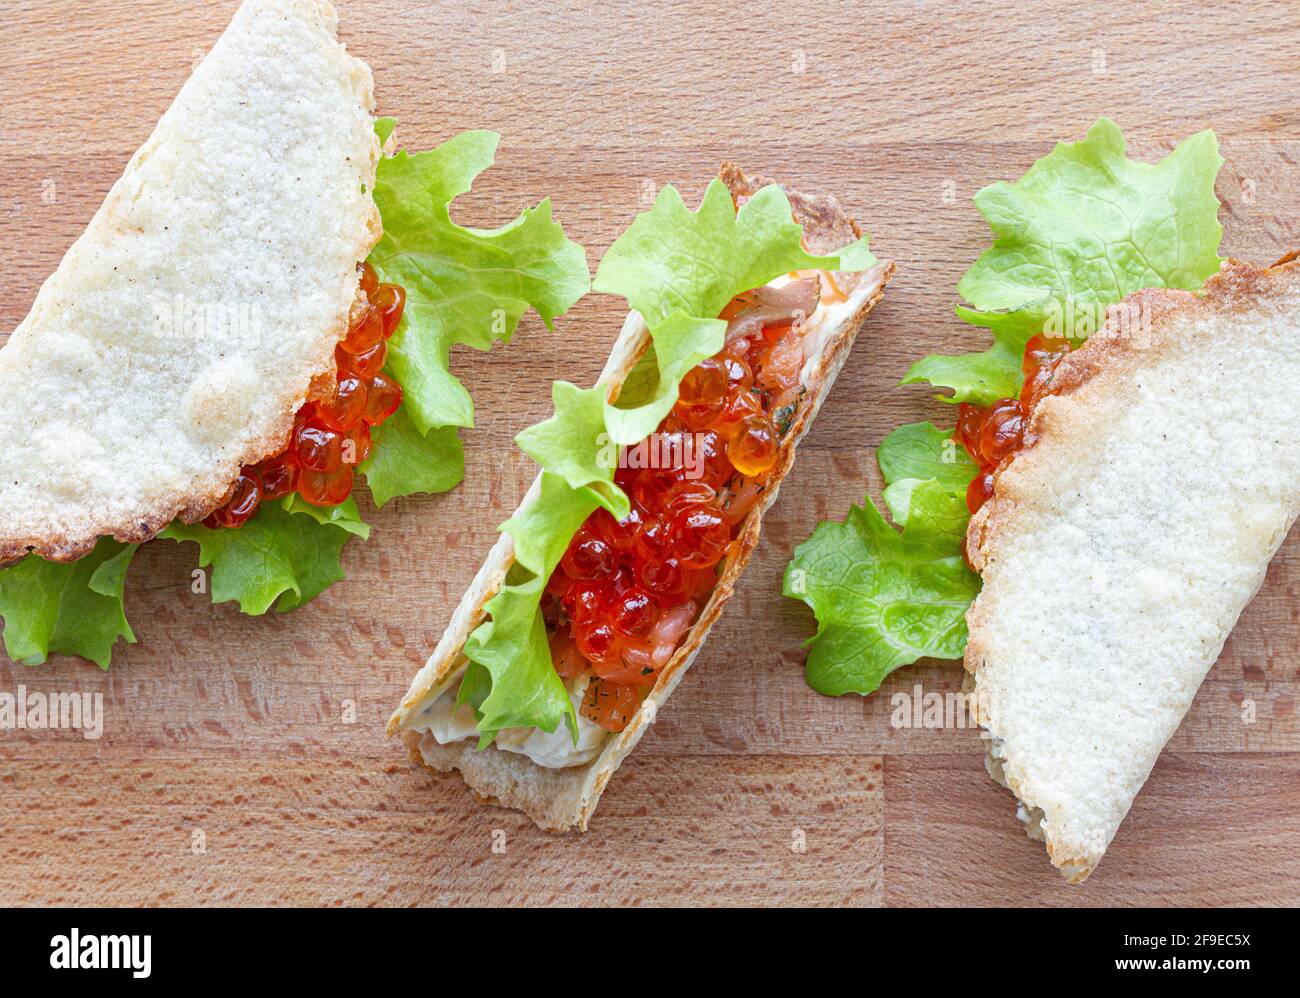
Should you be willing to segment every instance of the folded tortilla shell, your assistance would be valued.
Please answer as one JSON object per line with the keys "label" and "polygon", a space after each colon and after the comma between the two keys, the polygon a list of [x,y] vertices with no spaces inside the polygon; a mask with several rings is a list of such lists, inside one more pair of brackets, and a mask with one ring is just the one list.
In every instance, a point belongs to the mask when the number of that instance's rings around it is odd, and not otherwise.
{"label": "folded tortilla shell", "polygon": [[1079,883],[1094,869],[1246,605],[1262,583],[1268,563],[1300,511],[1300,439],[1293,428],[1300,403],[1300,264],[1286,263],[1262,270],[1231,261],[1207,283],[1203,294],[1163,290],[1138,291],[1111,313],[1104,329],[1061,362],[1053,394],[1037,404],[1028,423],[1025,448],[996,476],[994,497],[972,518],[967,537],[970,558],[983,577],[983,590],[968,613],[970,638],[964,664],[972,675],[976,707],[988,735],[990,774],[1018,796],[1020,817],[1070,882]]}
{"label": "folded tortilla shell", "polygon": [[[523,755],[492,747],[479,751],[474,740],[439,744],[432,734],[405,729],[440,692],[440,685],[466,662],[461,650],[468,635],[485,618],[484,605],[497,592],[513,562],[512,538],[503,533],[460,603],[444,636],[389,723],[389,734],[400,731],[413,761],[439,771],[459,770],[466,783],[483,798],[526,812],[540,827],[552,830],[585,829],[605,788],[624,757],[632,750],[695,658],[757,544],[763,514],[773,501],[793,462],[798,441],[807,430],[845,360],[864,318],[880,298],[895,266],[883,260],[862,274],[836,274],[837,283],[850,297],[842,319],[823,331],[818,353],[805,361],[805,391],[770,478],[771,483],[750,513],[720,570],[720,579],[708,602],[625,730],[607,738],[597,756],[584,765],[553,769],[540,766]],[[859,237],[861,231],[832,198],[812,197],[788,190],[795,220],[803,225],[808,250],[827,255]],[[635,312],[629,315],[600,379],[612,388],[620,386],[648,345],[650,336],[642,319]],[[722,165],[721,176],[739,202],[770,181],[747,177],[730,163]],[[539,480],[524,498],[524,505],[537,494]]]}
{"label": "folded tortilla shell", "polygon": [[380,149],[372,125],[373,87],[370,70],[336,41],[337,15],[325,0],[247,0],[144,143],[0,353],[0,564],[34,552],[54,560],[75,560],[105,534],[126,541],[145,541],[177,516],[192,523],[222,503],[241,467],[283,449],[296,411],[308,396],[333,391],[333,347],[345,332],[358,288],[357,267],[381,234],[371,194]]}

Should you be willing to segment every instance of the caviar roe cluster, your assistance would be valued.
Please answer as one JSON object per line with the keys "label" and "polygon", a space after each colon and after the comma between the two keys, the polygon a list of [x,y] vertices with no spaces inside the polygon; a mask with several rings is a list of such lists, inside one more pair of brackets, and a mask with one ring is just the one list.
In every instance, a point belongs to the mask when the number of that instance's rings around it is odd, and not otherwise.
{"label": "caviar roe cluster", "polygon": [[1050,393],[1057,366],[1071,349],[1071,340],[1037,335],[1028,340],[1022,362],[1024,384],[1019,398],[1002,398],[983,408],[962,402],[954,436],[978,466],[978,473],[969,485],[966,496],[967,509],[974,515],[992,495],[994,472],[1023,446],[1026,421],[1037,400]]}
{"label": "caviar roe cluster", "polygon": [[392,415],[402,403],[402,389],[391,376],[382,373],[387,354],[387,341],[400,323],[407,298],[402,286],[379,283],[374,269],[364,263],[358,268],[365,301],[353,308],[347,333],[336,348],[336,390],[332,399],[307,402],[297,413],[288,446],[280,453],[241,470],[229,499],[203,521],[210,528],[243,526],[262,502],[296,493],[315,506],[336,506],[348,498],[355,483],[355,467],[365,460],[372,448],[371,430]]}
{"label": "caviar roe cluster", "polygon": [[[787,320],[730,339],[722,351],[691,369],[681,381],[677,404],[648,442],[651,454],[675,455],[670,466],[633,467],[625,450],[614,480],[631,499],[630,515],[618,521],[601,508],[577,532],[548,583],[543,605],[556,670],[565,680],[593,671],[581,709],[583,715],[609,731],[622,731],[672,655],[717,582],[719,567],[775,464],[798,399],[803,353],[800,329]],[[734,301],[720,317],[728,319],[742,307]]]}

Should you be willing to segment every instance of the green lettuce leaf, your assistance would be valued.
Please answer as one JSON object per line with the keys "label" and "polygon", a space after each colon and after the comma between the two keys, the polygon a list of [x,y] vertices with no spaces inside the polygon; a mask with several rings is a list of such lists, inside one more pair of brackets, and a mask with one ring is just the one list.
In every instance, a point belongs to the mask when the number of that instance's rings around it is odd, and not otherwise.
{"label": "green lettuce leaf", "polygon": [[877,450],[877,460],[886,483],[891,486],[906,480],[936,480],[954,495],[964,495],[966,488],[976,473],[976,466],[962,447],[953,440],[951,430],[940,430],[928,421],[899,427],[888,435]]}
{"label": "green lettuce leaf", "polygon": [[796,269],[863,270],[875,264],[864,237],[835,256],[813,257],[802,248],[802,228],[793,221],[787,196],[775,185],[760,190],[737,212],[724,183],[712,181],[697,212],[690,212],[675,189],[666,186],[650,211],[639,216],[611,247],[599,266],[594,288],[623,296],[646,320],[652,344],[616,403],[608,403],[609,387],[601,383],[586,391],[561,381],[553,387],[555,416],[518,434],[517,444],[543,468],[541,493],[501,527],[515,539],[516,567],[498,594],[486,605],[489,618],[471,634],[464,651],[470,662],[457,697],[475,708],[482,746],[490,743],[501,728],[519,726],[554,731],[563,717],[577,742],[576,712],[552,664],[540,603],[546,582],[584,519],[601,506],[620,519],[629,510],[629,498],[612,482],[620,445],[631,447],[649,436],[676,402],[679,382],[688,370],[723,347],[726,325],[717,315],[736,295]]}
{"label": "green lettuce leaf", "polygon": [[967,567],[960,551],[969,517],[965,504],[965,490],[978,469],[963,450],[953,445],[950,434],[926,422],[899,427],[882,442],[876,454],[885,480],[884,501],[900,531],[888,523],[868,496],[863,507],[853,507],[844,523],[822,522],[809,539],[797,548],[784,576],[783,594],[805,601],[818,619],[818,632],[809,642],[806,679],[815,690],[830,695],[873,692],[891,671],[923,657],[960,658],[966,641],[965,611],[979,590],[979,577]]}
{"label": "green lettuce leaf", "polygon": [[371,455],[359,466],[376,505],[382,507],[392,498],[417,493],[432,493],[448,491],[458,485],[464,476],[463,446],[455,426],[436,427],[423,434],[413,424],[403,405],[383,424],[372,430],[373,443]]}
{"label": "green lettuce leaf", "polygon": [[351,536],[369,537],[369,528],[361,519],[354,500],[350,498],[338,506],[324,509],[310,505],[296,495],[279,502],[264,503],[247,523],[236,529],[216,529],[173,522],[158,537],[198,543],[200,567],[211,567],[211,596],[214,603],[235,601],[245,614],[260,615],[272,607],[283,613],[307,603],[344,576],[340,561],[343,546]]}
{"label": "green lettuce leaf", "polygon": [[350,497],[336,506],[321,507],[310,504],[298,494],[294,493],[280,501],[280,507],[287,512],[310,517],[320,524],[329,524],[364,540],[369,539],[371,528],[361,519],[355,499]]}
{"label": "green lettuce leaf", "polygon": [[684,375],[703,360],[718,353],[725,344],[726,323],[717,319],[703,319],[676,312],[651,329],[653,350],[646,352],[655,369],[638,372],[645,380],[630,394],[621,393],[616,403],[605,405],[605,421],[608,434],[615,443],[632,446],[647,438],[655,430],[677,402],[679,386]]}
{"label": "green lettuce leaf", "polygon": [[[467,390],[449,370],[450,351],[456,343],[487,351],[497,341],[508,342],[522,316],[531,306],[549,326],[590,288],[585,250],[565,237],[546,200],[500,229],[469,229],[450,221],[450,202],[470,189],[475,178],[493,162],[498,136],[488,131],[465,132],[432,150],[413,154],[403,151],[379,161],[374,194],[385,233],[368,258],[381,280],[401,284],[408,293],[403,320],[390,342],[387,369],[403,388],[403,402],[397,413],[376,432],[372,455],[360,468],[379,506],[396,496],[450,490],[463,479],[463,451],[455,428],[473,426],[473,407]],[[375,129],[384,143],[396,127],[394,119],[378,119]]]}
{"label": "green lettuce leaf", "polygon": [[802,227],[793,220],[788,198],[780,187],[772,184],[759,190],[737,212],[726,185],[717,178],[709,184],[698,212],[691,212],[671,184],[661,191],[652,209],[640,215],[602,258],[592,288],[597,291],[621,295],[645,318],[654,347],[629,376],[629,383],[617,402],[606,406],[606,428],[613,443],[632,446],[649,436],[676,404],[679,382],[689,370],[724,346],[726,323],[716,317],[737,294],[766,284],[776,277],[799,269],[864,270],[876,265],[865,236],[831,256],[813,256],[802,248]]}
{"label": "green lettuce leaf", "polygon": [[610,446],[605,425],[606,392],[601,384],[585,391],[568,382],[559,381],[553,384],[552,393],[555,415],[520,432],[515,439],[518,446],[542,467],[563,480],[574,490],[596,483],[611,483],[618,457],[616,448]]}
{"label": "green lettuce leaf", "polygon": [[32,555],[0,571],[0,614],[4,619],[4,643],[6,652],[12,660],[30,665],[44,664],[49,654],[75,655],[95,662],[102,670],[110,666],[112,648],[120,638],[134,644],[136,639],[126,619],[124,607],[124,578],[137,547],[102,537],[92,552],[72,564],[49,562]]}
{"label": "green lettuce leaf", "polygon": [[900,427],[888,435],[877,450],[877,459],[886,483],[883,498],[893,520],[900,527],[906,526],[910,515],[912,495],[919,485],[933,481],[954,497],[964,498],[967,487],[978,469],[962,447],[953,439],[951,430],[940,430],[928,421]]}
{"label": "green lettuce leaf", "polygon": [[959,548],[969,518],[962,498],[935,480],[906,479],[911,485],[903,530],[890,526],[868,497],[864,507],[852,507],[845,523],[825,522],[797,550],[784,576],[783,594],[805,601],[817,615],[818,631],[807,644],[806,680],[812,688],[826,695],[873,692],[890,672],[923,657],[956,658],[963,654],[967,634],[964,614],[979,590],[979,577],[964,564]]}
{"label": "green lettuce leaf", "polygon": [[388,366],[402,386],[410,421],[422,434],[437,426],[473,426],[473,409],[467,390],[449,371],[450,350],[455,343],[486,351],[497,341],[508,342],[524,312],[533,307],[548,326],[589,290],[589,272],[583,248],[568,240],[552,216],[548,199],[502,228],[491,230],[464,228],[450,220],[450,201],[470,190],[473,180],[493,162],[498,136],[490,132],[476,131],[461,134],[434,149],[412,155],[404,150],[379,162],[374,194],[385,232],[368,259],[382,280],[399,283],[408,291],[404,319],[390,342]]}
{"label": "green lettuce leaf", "polygon": [[719,179],[712,180],[697,212],[689,211],[677,190],[669,184],[661,190],[652,209],[640,215],[607,251],[598,268],[592,289],[625,297],[652,330],[675,312],[713,321],[736,294],[764,285],[780,274],[799,269],[865,270],[875,263],[865,237],[831,257],[815,257],[802,248],[802,227],[793,220],[787,196],[777,184],[758,190],[737,212],[726,184]]}
{"label": "green lettuce leaf", "polygon": [[381,147],[386,144],[396,128],[397,120],[392,117],[382,117],[375,119],[374,125],[375,131],[378,137]]}
{"label": "green lettuce leaf", "polygon": [[1079,339],[1093,331],[1105,308],[1135,291],[1152,286],[1196,290],[1219,268],[1218,248],[1222,233],[1213,184],[1222,161],[1213,132],[1205,131],[1188,138],[1159,163],[1150,164],[1126,158],[1124,137],[1115,122],[1102,118],[1078,144],[1060,143],[1014,183],[999,182],[977,192],[974,201],[996,235],[994,243],[962,277],[957,291],[970,305],[956,309],[964,320],[992,331],[994,344],[984,352],[924,358],[912,366],[902,383],[922,382],[953,390],[950,401],[984,404],[1017,394],[1022,383],[1021,360],[1027,339],[1044,330]]}

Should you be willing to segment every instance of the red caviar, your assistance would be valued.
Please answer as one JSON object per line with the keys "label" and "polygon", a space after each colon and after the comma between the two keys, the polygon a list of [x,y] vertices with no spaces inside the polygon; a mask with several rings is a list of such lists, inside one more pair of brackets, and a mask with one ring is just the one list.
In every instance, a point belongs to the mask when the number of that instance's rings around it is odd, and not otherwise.
{"label": "red caviar", "polygon": [[391,375],[381,373],[386,359],[387,343],[401,321],[407,295],[399,285],[381,284],[369,263],[358,266],[360,285],[366,296],[365,303],[354,308],[348,331],[336,349],[336,388],[333,399],[310,401],[299,409],[286,449],[256,465],[243,467],[228,500],[202,522],[210,528],[242,526],[256,511],[261,502],[297,493],[307,502],[321,506],[335,506],[347,499],[355,483],[355,467],[367,458],[372,448],[371,430],[389,418],[400,406],[403,391]]}
{"label": "red caviar", "polygon": [[[798,374],[803,362],[802,330],[787,318],[762,328],[761,334],[738,338],[685,374],[681,382],[678,402],[647,443],[649,453],[669,460],[632,461],[644,448],[625,450],[614,480],[633,500],[630,514],[618,522],[604,509],[592,514],[575,535],[546,588],[543,605],[558,673],[569,679],[589,669],[594,674],[580,707],[583,715],[611,732],[624,729],[716,584],[719,568],[780,455],[781,439],[800,394]],[[729,304],[724,319],[740,309]]]}
{"label": "red caviar", "polygon": [[985,408],[961,403],[954,438],[977,464],[979,470],[967,489],[966,504],[972,515],[993,496],[993,473],[1023,447],[1025,427],[1029,416],[1038,400],[1051,392],[1057,366],[1071,349],[1071,342],[1067,339],[1036,335],[1026,344],[1022,365],[1025,382],[1019,398],[1001,398]]}

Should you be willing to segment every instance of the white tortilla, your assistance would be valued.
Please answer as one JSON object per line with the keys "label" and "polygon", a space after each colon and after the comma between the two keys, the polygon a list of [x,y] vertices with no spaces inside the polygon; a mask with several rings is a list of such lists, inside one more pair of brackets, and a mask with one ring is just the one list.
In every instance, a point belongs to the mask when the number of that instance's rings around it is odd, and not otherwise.
{"label": "white tortilla", "polygon": [[[757,543],[763,513],[771,505],[793,462],[798,441],[807,430],[843,364],[865,316],[879,300],[895,266],[885,260],[866,273],[835,275],[850,300],[835,313],[842,318],[825,326],[815,355],[806,359],[802,378],[806,389],[770,480],[771,484],[756,503],[723,565],[717,588],[625,730],[607,738],[595,758],[580,766],[547,769],[523,755],[491,746],[479,752],[474,739],[440,744],[432,733],[411,730],[411,726],[465,664],[462,648],[468,635],[484,618],[484,604],[495,594],[514,560],[510,535],[502,534],[457,608],[439,644],[389,722],[389,734],[400,731],[413,761],[439,771],[459,770],[466,783],[482,798],[526,812],[541,828],[552,830],[585,829],[607,784],[622,760],[632,750],[693,662]],[[788,190],[796,222],[802,223],[810,252],[830,253],[861,235],[833,198],[813,198]],[[600,379],[611,387],[620,386],[649,343],[649,335],[639,314],[629,314]],[[732,164],[724,164],[721,173],[735,198],[744,199],[770,181],[746,177]],[[521,505],[530,501],[540,487],[536,480]]]}
{"label": "white tortilla", "polygon": [[1300,405],[1300,265],[1288,263],[1263,271],[1232,262],[1207,283],[1203,296],[1177,291],[1142,291],[1122,305],[1129,317],[1150,317],[1150,332],[1124,337],[1115,313],[1101,332],[1063,361],[1056,380],[1061,393],[1041,400],[1030,417],[1026,448],[996,476],[994,496],[971,521],[967,540],[972,562],[983,575],[983,590],[968,613],[970,637],[965,660],[990,745],[988,771],[1016,794],[1030,836],[1044,840],[1052,862],[1074,884],[1093,871],[1244,608],[1260,586],[1271,558],[1300,511],[1300,440],[1293,428]]}
{"label": "white tortilla", "polygon": [[[355,268],[380,236],[380,222],[371,196],[379,150],[372,123],[373,87],[370,70],[336,41],[337,15],[324,0],[247,0],[167,111],[0,352],[0,564],[33,551],[52,560],[72,560],[87,552],[101,534],[132,542],[148,539],[178,515],[193,523],[221,503],[241,467],[283,449],[297,409],[314,389],[332,391],[334,345],[344,333],[359,284]],[[186,329],[186,309],[208,321]]]}

